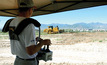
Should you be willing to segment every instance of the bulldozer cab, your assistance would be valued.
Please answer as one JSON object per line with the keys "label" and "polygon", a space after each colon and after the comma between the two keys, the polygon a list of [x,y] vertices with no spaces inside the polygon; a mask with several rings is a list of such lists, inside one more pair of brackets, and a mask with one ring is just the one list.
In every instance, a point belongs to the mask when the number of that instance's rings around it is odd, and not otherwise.
{"label": "bulldozer cab", "polygon": [[53,29],[53,26],[49,26],[47,27]]}

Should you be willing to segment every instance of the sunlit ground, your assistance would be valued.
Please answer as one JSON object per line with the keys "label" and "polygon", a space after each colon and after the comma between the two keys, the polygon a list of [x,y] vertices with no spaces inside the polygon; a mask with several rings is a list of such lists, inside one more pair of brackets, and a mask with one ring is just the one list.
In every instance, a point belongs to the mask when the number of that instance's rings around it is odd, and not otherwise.
{"label": "sunlit ground", "polygon": [[[92,33],[86,32],[82,32],[78,33],[69,33],[57,34],[41,35],[41,38],[46,39],[51,39],[52,43],[51,47],[50,45],[50,50],[53,51],[53,60],[51,61],[43,62],[45,61],[40,61],[40,65],[107,65],[107,60],[106,62],[107,58],[107,32],[90,32]],[[10,46],[8,36],[7,34],[1,34],[0,37],[0,65],[13,65],[13,64],[15,57],[15,56],[11,54],[10,50]]]}

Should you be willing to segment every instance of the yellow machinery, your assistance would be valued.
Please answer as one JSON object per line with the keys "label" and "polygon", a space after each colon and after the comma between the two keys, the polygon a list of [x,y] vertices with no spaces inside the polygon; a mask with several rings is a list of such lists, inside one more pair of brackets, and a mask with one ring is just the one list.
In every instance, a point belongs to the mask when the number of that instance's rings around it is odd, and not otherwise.
{"label": "yellow machinery", "polygon": [[44,33],[45,32],[49,34],[54,34],[59,33],[59,27],[58,26],[53,28],[53,26],[48,26],[48,29],[44,29]]}

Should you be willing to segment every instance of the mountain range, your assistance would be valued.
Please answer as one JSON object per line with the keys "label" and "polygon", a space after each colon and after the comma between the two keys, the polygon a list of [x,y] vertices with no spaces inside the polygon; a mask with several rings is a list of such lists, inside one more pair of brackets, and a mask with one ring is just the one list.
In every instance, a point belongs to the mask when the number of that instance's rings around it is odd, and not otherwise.
{"label": "mountain range", "polygon": [[[61,29],[107,29],[107,24],[103,23],[95,22],[97,23],[78,23],[70,25],[71,24],[60,24],[56,23],[50,24],[41,24],[41,28],[42,30],[48,28],[48,26],[53,26],[54,27],[58,26],[60,30]],[[0,30],[2,29],[1,27]]]}
{"label": "mountain range", "polygon": [[41,28],[44,29],[48,28],[48,26],[52,26],[54,27],[58,26],[60,29],[107,29],[107,24],[103,23],[95,22],[97,23],[78,23],[70,25],[71,24],[59,24],[55,23],[51,24],[41,24]]}

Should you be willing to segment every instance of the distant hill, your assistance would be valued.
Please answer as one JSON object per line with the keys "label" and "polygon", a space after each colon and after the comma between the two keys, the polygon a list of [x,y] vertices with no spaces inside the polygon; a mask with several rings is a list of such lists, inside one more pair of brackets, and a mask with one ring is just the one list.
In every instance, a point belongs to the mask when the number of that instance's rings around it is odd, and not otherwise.
{"label": "distant hill", "polygon": [[[48,26],[53,26],[54,27],[58,26],[60,30],[61,29],[107,29],[107,24],[97,22],[95,23],[77,23],[72,25],[68,24],[60,24],[56,23],[50,24],[41,24],[41,28],[42,30],[48,28]],[[1,31],[3,29],[1,28],[0,28]]]}
{"label": "distant hill", "polygon": [[83,29],[107,29],[107,24],[105,24],[97,22],[98,23],[80,23],[74,24],[73,23],[72,28]]}
{"label": "distant hill", "polygon": [[107,24],[97,22],[95,23],[77,23],[72,25],[66,24],[56,24],[58,23],[54,24],[56,23],[52,24],[43,24],[42,23],[41,28],[44,29],[48,28],[48,26],[52,26],[56,27],[57,26],[61,29],[107,29]]}

